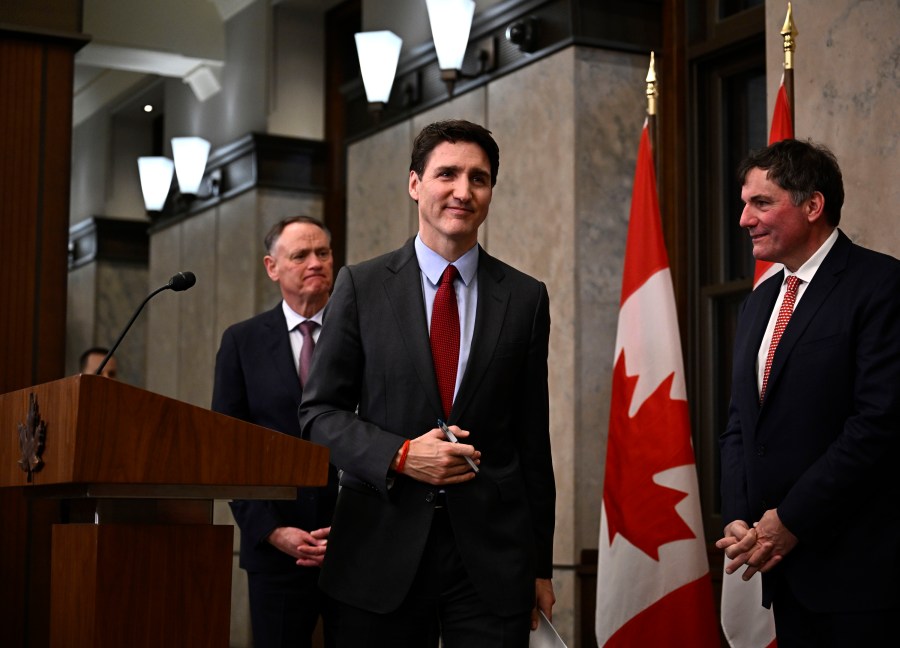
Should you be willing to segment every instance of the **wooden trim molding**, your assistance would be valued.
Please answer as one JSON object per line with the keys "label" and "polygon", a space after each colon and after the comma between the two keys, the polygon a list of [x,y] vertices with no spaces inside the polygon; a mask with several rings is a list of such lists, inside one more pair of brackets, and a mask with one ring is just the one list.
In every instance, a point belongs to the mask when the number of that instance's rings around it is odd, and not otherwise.
{"label": "wooden trim molding", "polygon": [[155,218],[149,230],[151,234],[217,205],[253,188],[266,188],[320,194],[325,194],[326,161],[327,147],[325,142],[257,133],[251,133],[213,152],[208,161],[199,196],[184,196],[175,189],[171,192],[163,209]]}
{"label": "wooden trim molding", "polygon": [[146,267],[149,259],[149,246],[148,223],[144,221],[125,220],[96,216],[77,223],[69,229],[68,258],[69,271],[95,261],[108,261],[141,265]]}

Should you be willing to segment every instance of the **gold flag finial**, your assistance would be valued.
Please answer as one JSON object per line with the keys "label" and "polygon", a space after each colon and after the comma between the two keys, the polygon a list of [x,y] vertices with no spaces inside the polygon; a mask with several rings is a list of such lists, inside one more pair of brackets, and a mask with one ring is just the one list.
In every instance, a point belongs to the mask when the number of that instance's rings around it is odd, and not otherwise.
{"label": "gold flag finial", "polygon": [[650,63],[646,79],[647,113],[649,115],[656,115],[656,100],[657,94],[656,87],[657,81],[655,67],[655,55],[653,51],[651,51]]}
{"label": "gold flag finial", "polygon": [[793,54],[796,44],[796,37],[799,33],[796,28],[793,21],[791,3],[788,2],[787,12],[783,26],[780,33],[783,39],[784,61],[784,69],[787,70],[793,69]]}

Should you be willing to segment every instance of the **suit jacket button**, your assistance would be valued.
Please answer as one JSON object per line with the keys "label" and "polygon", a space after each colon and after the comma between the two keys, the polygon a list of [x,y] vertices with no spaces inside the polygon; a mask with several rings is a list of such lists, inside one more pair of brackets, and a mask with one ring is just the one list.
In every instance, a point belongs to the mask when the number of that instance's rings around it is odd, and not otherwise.
{"label": "suit jacket button", "polygon": [[756,448],[756,455],[761,457],[766,455],[766,449],[765,445],[758,445]]}
{"label": "suit jacket button", "polygon": [[435,496],[434,492],[429,491],[431,492],[428,492],[425,498],[426,502],[430,503],[434,501]]}

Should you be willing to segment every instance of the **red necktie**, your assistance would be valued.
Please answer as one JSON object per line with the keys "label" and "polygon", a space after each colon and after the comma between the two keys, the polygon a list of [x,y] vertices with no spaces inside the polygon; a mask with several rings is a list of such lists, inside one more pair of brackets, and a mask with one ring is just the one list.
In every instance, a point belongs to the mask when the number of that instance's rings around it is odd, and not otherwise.
{"label": "red necktie", "polygon": [[300,323],[298,327],[301,333],[303,342],[299,358],[299,375],[301,387],[305,386],[307,380],[315,346],[315,342],[313,336],[313,331],[318,327],[318,323],[311,320],[307,320]]}
{"label": "red necktie", "polygon": [[455,292],[453,283],[458,274],[457,268],[449,264],[441,276],[440,283],[433,304],[430,332],[430,339],[435,371],[444,412],[444,418],[449,418],[455,387],[459,357],[460,337],[459,317]]}
{"label": "red necktie", "polygon": [[766,392],[768,380],[775,352],[781,337],[792,315],[800,281],[797,276],[792,275],[787,278],[787,289],[779,311],[766,359],[762,384],[760,392],[760,402],[762,402]]}

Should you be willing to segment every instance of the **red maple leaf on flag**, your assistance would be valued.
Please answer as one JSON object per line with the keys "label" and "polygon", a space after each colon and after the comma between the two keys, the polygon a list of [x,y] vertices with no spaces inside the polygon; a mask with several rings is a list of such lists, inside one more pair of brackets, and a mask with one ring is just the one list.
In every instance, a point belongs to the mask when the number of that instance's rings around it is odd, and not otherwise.
{"label": "red maple leaf on flag", "polygon": [[675,373],[664,380],[631,418],[628,413],[638,376],[630,377],[625,374],[625,351],[618,357],[613,376],[610,423],[603,499],[607,514],[610,545],[618,533],[654,560],[659,560],[659,546],[674,541],[696,537],[674,507],[688,494],[654,483],[653,475],[671,468],[695,464],[690,440],[687,401],[673,400],[669,396]]}

